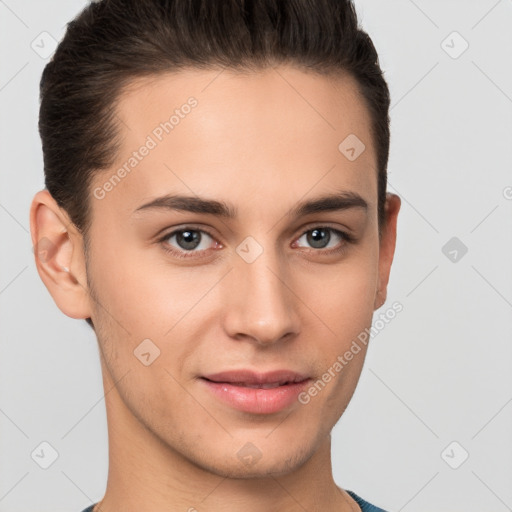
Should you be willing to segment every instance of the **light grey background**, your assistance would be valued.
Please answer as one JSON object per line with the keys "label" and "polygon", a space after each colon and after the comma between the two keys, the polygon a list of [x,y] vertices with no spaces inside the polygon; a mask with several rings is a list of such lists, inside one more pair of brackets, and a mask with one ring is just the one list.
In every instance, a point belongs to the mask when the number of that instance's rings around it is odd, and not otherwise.
{"label": "light grey background", "polygon": [[[389,174],[390,189],[402,197],[398,242],[387,305],[399,300],[405,309],[373,339],[355,396],[333,433],[333,461],[336,483],[391,511],[512,511],[512,136],[512,0],[358,0],[356,4],[362,25],[374,40],[392,93],[392,135]],[[86,3],[79,0],[42,1],[0,0],[0,134],[1,154],[0,221],[1,225],[0,280],[0,512],[78,512],[103,496],[108,468],[106,421],[96,337],[84,321],[69,319],[58,310],[36,272],[29,233],[28,211],[33,194],[43,187],[42,157],[37,128],[39,79],[52,41],[61,39],[65,25]],[[42,469],[30,455],[45,440],[58,452],[58,459],[47,469]],[[466,255],[450,253],[441,249],[454,236],[468,248]],[[470,46],[460,56],[465,40]]]}

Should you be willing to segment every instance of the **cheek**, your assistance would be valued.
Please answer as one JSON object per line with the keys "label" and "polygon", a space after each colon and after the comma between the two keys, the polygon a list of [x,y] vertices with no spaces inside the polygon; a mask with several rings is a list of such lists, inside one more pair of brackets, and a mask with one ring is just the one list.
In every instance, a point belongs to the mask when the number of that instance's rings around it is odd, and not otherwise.
{"label": "cheek", "polygon": [[356,335],[371,322],[378,279],[378,262],[377,251],[362,251],[338,265],[329,269],[322,269],[310,272],[302,280],[300,295],[315,314],[324,321],[331,330],[341,335],[341,339]]}
{"label": "cheek", "polygon": [[144,257],[144,251],[123,250],[121,256],[114,256],[112,251],[106,250],[95,255],[92,272],[98,295],[98,300],[117,322],[135,337],[163,337],[181,317],[185,315],[201,297],[213,279],[195,274],[184,268],[176,268],[170,271],[170,265],[166,264],[163,258],[155,262],[152,258]]}
{"label": "cheek", "polygon": [[[198,344],[197,328],[213,303],[205,295],[220,278],[215,272],[200,272],[182,267],[172,267],[162,258],[156,262],[150,258],[142,258],[140,253],[123,250],[121,256],[113,258],[106,249],[100,254],[95,255],[94,264],[90,270],[97,295],[97,301],[94,305],[96,316],[94,320],[107,363],[113,373],[119,378],[128,370],[132,371],[133,378],[140,379],[137,386],[141,389],[168,389],[173,387],[172,378],[162,369],[165,368],[178,379]],[[146,368],[141,360],[145,357],[155,361]],[[149,352],[150,356],[142,356]]]}
{"label": "cheek", "polygon": [[317,381],[306,391],[309,402],[308,407],[315,412],[312,417],[322,418],[323,428],[326,433],[336,422],[343,413],[352,397],[360,377],[368,346],[366,342],[367,335],[366,330],[371,326],[377,274],[372,265],[359,264],[344,268],[334,277],[321,283],[316,292],[307,295],[312,304],[311,309],[321,320],[321,324],[316,323],[322,330],[323,335],[316,337],[317,345],[314,352],[318,358]]}
{"label": "cheek", "polygon": [[367,248],[338,266],[335,272],[309,274],[302,287],[301,296],[307,298],[306,302],[312,312],[320,321],[314,323],[321,329],[322,335],[316,337],[317,345],[315,352],[318,358],[317,374],[319,378],[325,377],[329,382],[326,387],[326,392],[321,392],[322,398],[315,402],[318,407],[325,408],[323,413],[335,419],[347,405],[357,384],[367,351],[366,330],[371,326],[378,274],[378,252]]}

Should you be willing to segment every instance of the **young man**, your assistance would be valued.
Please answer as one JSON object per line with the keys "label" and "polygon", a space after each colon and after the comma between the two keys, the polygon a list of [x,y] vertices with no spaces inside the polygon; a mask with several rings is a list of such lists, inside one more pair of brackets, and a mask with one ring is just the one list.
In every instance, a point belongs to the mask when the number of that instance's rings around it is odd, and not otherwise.
{"label": "young man", "polygon": [[389,140],[389,95],[371,39],[358,28],[354,6],[347,0],[246,0],[106,0],[89,4],[72,23],[42,77],[40,122],[47,188],[35,194],[31,210],[31,228],[39,274],[63,314],[87,321],[94,328],[100,350],[109,434],[109,472],[105,496],[86,510],[97,512],[241,511],[379,511],[355,493],[338,487],[332,477],[330,433],[355,392],[368,346],[359,335],[371,326],[373,311],[383,305],[394,251],[399,198],[385,192]]}

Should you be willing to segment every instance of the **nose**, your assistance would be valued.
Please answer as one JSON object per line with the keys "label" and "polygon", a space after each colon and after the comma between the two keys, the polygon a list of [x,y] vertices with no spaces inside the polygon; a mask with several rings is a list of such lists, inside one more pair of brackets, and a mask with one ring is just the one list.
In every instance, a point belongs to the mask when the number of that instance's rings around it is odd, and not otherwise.
{"label": "nose", "polygon": [[284,266],[279,264],[278,258],[265,251],[254,262],[249,263],[240,258],[235,264],[235,268],[231,271],[226,288],[224,327],[230,337],[239,340],[250,340],[261,345],[269,346],[283,340],[290,340],[299,333],[298,299],[293,292],[292,284]]}

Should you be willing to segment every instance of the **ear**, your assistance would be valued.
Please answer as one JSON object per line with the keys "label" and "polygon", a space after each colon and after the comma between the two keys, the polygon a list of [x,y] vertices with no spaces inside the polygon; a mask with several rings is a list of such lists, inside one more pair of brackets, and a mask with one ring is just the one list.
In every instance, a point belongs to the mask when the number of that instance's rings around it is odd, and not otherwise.
{"label": "ear", "polygon": [[73,224],[64,210],[60,208],[47,189],[38,192],[34,197],[30,209],[30,228],[36,267],[41,278],[60,310],[69,317],[80,319],[91,317],[90,298],[87,286],[85,260],[83,244],[83,237]]}
{"label": "ear", "polygon": [[378,283],[374,305],[374,309],[377,309],[385,303],[387,295],[387,287],[396,244],[396,237],[397,219],[401,204],[400,198],[395,194],[387,193],[385,207],[385,221],[383,226],[380,240],[379,257],[379,268]]}

